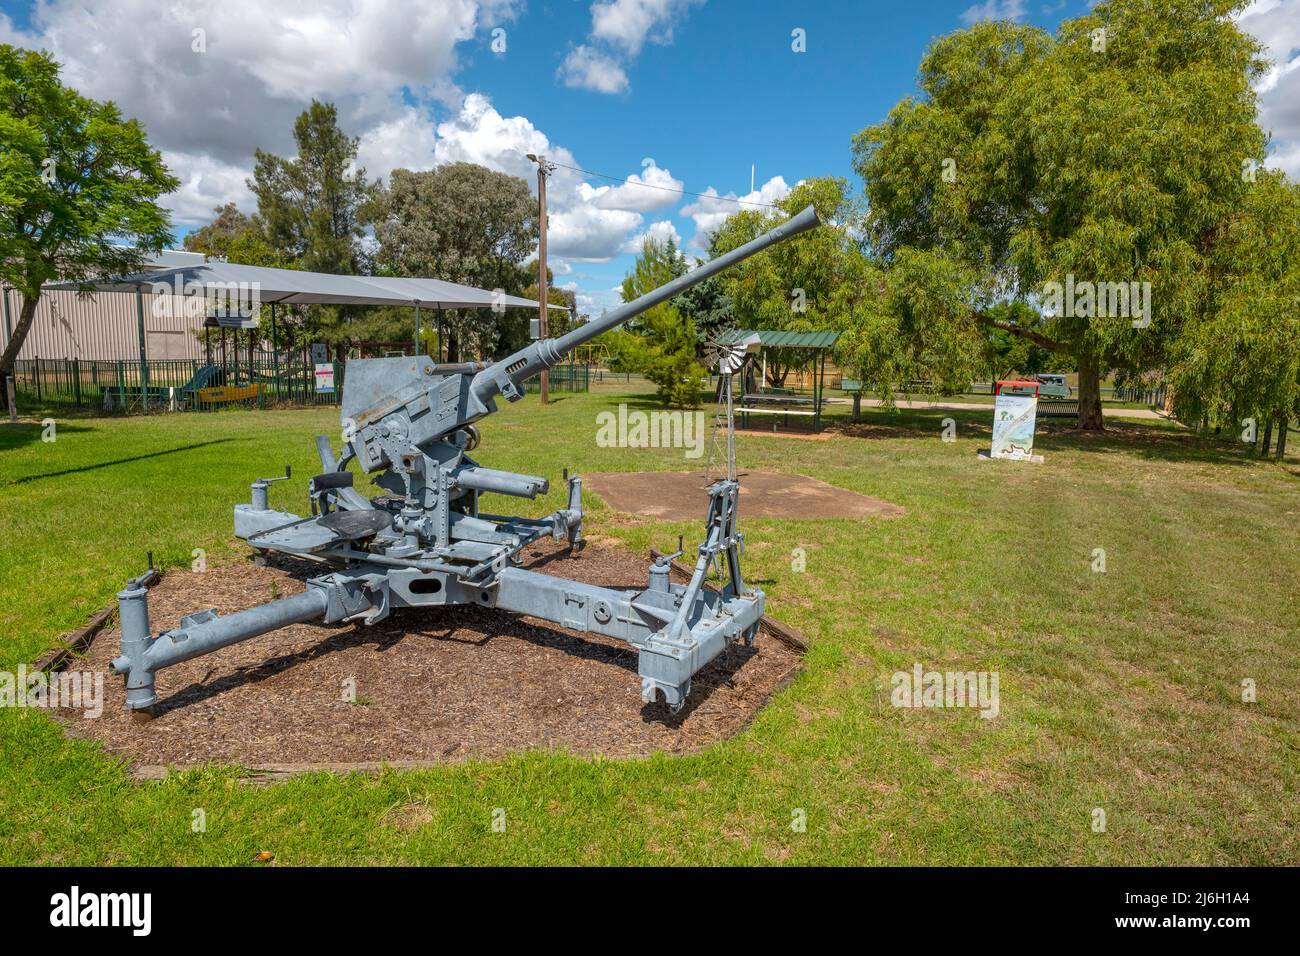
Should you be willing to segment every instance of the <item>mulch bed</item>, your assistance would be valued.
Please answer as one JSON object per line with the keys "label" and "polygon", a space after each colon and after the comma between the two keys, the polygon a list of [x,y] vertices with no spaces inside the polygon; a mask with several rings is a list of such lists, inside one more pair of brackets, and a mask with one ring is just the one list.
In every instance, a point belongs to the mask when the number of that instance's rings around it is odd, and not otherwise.
{"label": "mulch bed", "polygon": [[[903,508],[889,502],[833,486],[822,481],[804,476],[758,471],[740,472],[740,513],[743,518],[829,518],[892,517],[905,513]],[[708,499],[703,490],[707,487],[702,470],[693,472],[632,472],[588,473],[583,475],[584,488],[598,495],[611,509],[666,520],[699,520],[704,517]]]}
{"label": "mulch bed", "polygon": [[[99,741],[108,752],[130,759],[137,777],[159,776],[161,768],[227,762],[276,771],[452,761],[536,748],[621,757],[694,750],[739,731],[802,664],[798,648],[762,633],[754,648],[732,647],[695,676],[686,707],[674,716],[662,704],[646,705],[640,701],[635,651],[620,642],[485,608],[467,607],[398,610],[377,626],[299,624],[159,671],[157,718],[142,724],[125,710],[123,681],[106,673],[108,663],[118,652],[118,630],[106,628],[70,668],[106,674],[103,716],[92,720],[68,713],[59,716],[70,734]],[[225,614],[303,590],[305,576],[322,570],[316,565],[274,559],[263,568],[249,560],[194,573],[172,570],[150,592],[151,624],[156,634],[176,626],[183,615],[213,606]],[[644,588],[648,560],[607,542],[595,541],[575,560],[549,539],[526,551],[526,565],[538,571],[611,587]],[[347,680],[355,681],[356,703],[344,701]]]}

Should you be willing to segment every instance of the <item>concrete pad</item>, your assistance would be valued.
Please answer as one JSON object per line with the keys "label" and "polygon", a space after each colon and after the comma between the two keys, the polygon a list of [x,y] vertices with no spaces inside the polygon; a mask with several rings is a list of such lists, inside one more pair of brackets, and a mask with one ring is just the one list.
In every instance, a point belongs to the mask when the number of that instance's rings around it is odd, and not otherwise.
{"label": "concrete pad", "polygon": [[[747,518],[836,518],[891,517],[903,514],[905,509],[894,504],[833,486],[819,480],[796,475],[756,471],[740,473],[741,498],[740,513],[742,523]],[[707,506],[706,484],[702,471],[690,472],[620,472],[583,474],[584,489],[596,493],[612,510],[668,520],[703,520]]]}

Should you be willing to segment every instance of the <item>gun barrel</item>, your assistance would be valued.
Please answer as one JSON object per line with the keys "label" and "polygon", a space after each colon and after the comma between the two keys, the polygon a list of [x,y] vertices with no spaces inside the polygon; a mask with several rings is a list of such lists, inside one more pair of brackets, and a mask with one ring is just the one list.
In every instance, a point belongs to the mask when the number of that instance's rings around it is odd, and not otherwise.
{"label": "gun barrel", "polygon": [[814,208],[809,206],[761,236],[699,266],[693,270],[556,338],[535,342],[480,372],[473,381],[472,389],[479,400],[486,403],[498,392],[511,401],[523,396],[520,387],[527,379],[556,364],[572,350],[735,264],[777,243],[820,225]]}

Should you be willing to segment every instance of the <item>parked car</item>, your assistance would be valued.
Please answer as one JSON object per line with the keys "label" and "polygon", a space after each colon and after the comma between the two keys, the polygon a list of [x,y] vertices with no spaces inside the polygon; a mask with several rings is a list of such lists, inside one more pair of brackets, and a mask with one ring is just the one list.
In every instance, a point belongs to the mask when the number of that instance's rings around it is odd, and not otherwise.
{"label": "parked car", "polygon": [[1056,374],[1037,374],[1034,379],[1039,382],[1039,397],[1068,398],[1072,396],[1072,389],[1068,384],[1064,375]]}

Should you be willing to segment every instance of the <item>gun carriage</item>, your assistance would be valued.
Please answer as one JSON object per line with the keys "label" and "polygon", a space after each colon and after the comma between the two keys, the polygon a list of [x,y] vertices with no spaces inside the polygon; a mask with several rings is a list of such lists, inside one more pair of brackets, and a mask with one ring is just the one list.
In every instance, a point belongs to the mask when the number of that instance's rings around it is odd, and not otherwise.
{"label": "gun carriage", "polygon": [[[156,673],[167,667],[296,622],[376,624],[396,609],[473,604],[537,617],[580,632],[598,633],[627,642],[638,651],[642,700],[681,709],[689,693],[692,676],[734,641],[752,642],[764,609],[764,592],[745,583],[741,570],[743,538],[738,529],[738,483],[733,473],[709,486],[704,532],[689,584],[670,582],[670,554],[651,563],[645,589],[617,591],[519,568],[522,550],[547,534],[579,551],[584,543],[580,476],[565,473],[566,506],[543,518],[506,517],[480,510],[480,496],[487,492],[531,499],[548,492],[548,479],[483,467],[471,455],[480,443],[476,422],[495,411],[498,395],[513,403],[523,397],[525,382],[592,339],[757,252],[819,224],[811,206],[760,237],[558,338],[537,341],[495,363],[439,364],[427,356],[353,360],[348,363],[341,413],[343,444],[337,455],[326,435],[315,439],[322,470],[308,481],[309,515],[303,516],[270,508],[268,486],[292,474],[254,480],[249,501],[234,507],[234,532],[262,555],[281,554],[322,564],[324,573],[310,578],[304,592],[226,616],[209,609],[187,615],[174,630],[152,635],[145,586],[135,578],[118,594],[122,651],[111,667],[125,678],[128,709],[146,718],[157,702]],[[355,488],[353,464],[385,492],[372,498]],[[708,572],[715,565],[725,582],[717,591],[703,587]]]}

